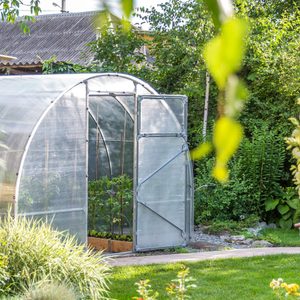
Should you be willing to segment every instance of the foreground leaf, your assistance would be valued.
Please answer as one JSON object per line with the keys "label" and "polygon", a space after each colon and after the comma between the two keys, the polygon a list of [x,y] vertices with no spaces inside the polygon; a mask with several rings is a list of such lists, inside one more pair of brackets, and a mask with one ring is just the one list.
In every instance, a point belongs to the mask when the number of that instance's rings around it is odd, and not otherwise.
{"label": "foreground leaf", "polygon": [[206,142],[204,143],[203,143],[196,148],[191,151],[191,159],[193,160],[197,160],[201,159],[207,155],[212,151],[212,147],[211,143],[207,142]]}
{"label": "foreground leaf", "polygon": [[205,46],[203,54],[208,68],[210,72],[214,78],[219,88],[223,90],[225,87],[228,77],[240,69],[245,50],[244,39],[246,38],[248,29],[247,24],[244,20],[233,18],[231,18],[223,24],[221,28],[221,33],[209,42]]}
{"label": "foreground leaf", "polygon": [[213,171],[213,176],[218,180],[225,183],[228,179],[229,173],[227,168],[227,164],[232,155],[234,154],[238,147],[240,143],[243,136],[243,130],[241,125],[236,121],[230,118],[226,117],[221,117],[217,122],[215,126],[213,138],[213,142],[216,152],[216,163],[215,167]]}

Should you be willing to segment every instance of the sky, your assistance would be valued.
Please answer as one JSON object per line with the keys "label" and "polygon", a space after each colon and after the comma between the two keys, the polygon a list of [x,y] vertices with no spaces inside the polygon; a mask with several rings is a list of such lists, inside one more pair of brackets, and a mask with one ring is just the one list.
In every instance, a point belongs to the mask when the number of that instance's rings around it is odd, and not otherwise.
{"label": "sky", "polygon": [[[101,0],[66,0],[66,10],[70,12],[92,11],[101,9],[100,4]],[[40,0],[40,6],[42,10],[42,14],[60,13],[60,8],[53,5],[53,1],[54,2],[59,5],[61,5],[61,0]],[[135,0],[135,7],[139,7],[141,6],[148,7],[155,6],[160,3],[166,2],[169,0]],[[120,17],[120,10],[118,6],[119,0],[107,0],[111,7],[112,11]],[[28,7],[24,6],[21,9],[21,15],[29,14]],[[137,22],[137,19],[133,19],[132,22],[133,24]],[[26,1],[29,2],[29,0]]]}

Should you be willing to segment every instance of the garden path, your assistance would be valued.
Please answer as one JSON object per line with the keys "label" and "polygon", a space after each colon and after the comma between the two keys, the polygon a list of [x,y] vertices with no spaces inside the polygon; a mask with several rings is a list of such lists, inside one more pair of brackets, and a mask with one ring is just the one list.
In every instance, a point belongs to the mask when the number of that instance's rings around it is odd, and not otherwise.
{"label": "garden path", "polygon": [[180,262],[193,262],[205,260],[223,259],[230,258],[249,257],[282,254],[300,254],[300,247],[274,247],[272,248],[257,248],[237,249],[217,251],[198,252],[192,253],[176,254],[154,255],[140,256],[112,257],[109,260],[109,264],[113,266],[138,265],[156,264],[160,264]]}

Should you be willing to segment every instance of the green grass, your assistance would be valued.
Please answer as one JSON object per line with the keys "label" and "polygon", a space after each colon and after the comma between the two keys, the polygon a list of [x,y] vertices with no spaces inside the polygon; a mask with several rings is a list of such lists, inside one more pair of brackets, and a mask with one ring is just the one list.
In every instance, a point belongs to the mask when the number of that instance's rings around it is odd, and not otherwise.
{"label": "green grass", "polygon": [[300,239],[299,230],[297,229],[285,229],[277,228],[275,229],[266,229],[261,232],[261,238],[270,242],[278,246],[300,246]]}
{"label": "green grass", "polygon": [[[252,258],[205,261],[194,263],[184,263],[184,265],[190,268],[190,275],[196,279],[197,288],[192,290],[190,294],[192,300],[202,299],[209,300],[231,300],[235,299],[240,300],[263,299],[261,300],[275,299],[272,291],[269,287],[270,281],[274,278],[276,279],[280,277],[289,283],[300,283],[300,255],[275,255],[277,256],[254,257]],[[175,264],[140,266],[122,267],[114,268],[111,278],[111,298],[121,300],[121,299],[128,300],[137,295],[134,283],[142,279],[150,279],[152,288],[157,290],[160,295],[159,299],[168,299],[165,292],[165,287],[171,280],[175,278],[177,273],[182,267],[182,263]]]}

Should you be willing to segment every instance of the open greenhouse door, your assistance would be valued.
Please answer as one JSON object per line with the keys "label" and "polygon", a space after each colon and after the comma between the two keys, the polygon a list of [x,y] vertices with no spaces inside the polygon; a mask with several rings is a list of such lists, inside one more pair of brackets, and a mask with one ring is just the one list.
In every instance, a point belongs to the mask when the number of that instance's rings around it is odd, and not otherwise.
{"label": "open greenhouse door", "polygon": [[193,215],[192,200],[192,176],[187,143],[187,98],[182,96],[148,95],[138,97],[137,106],[136,138],[135,187],[135,225],[134,250],[139,251],[186,245],[190,239]]}

